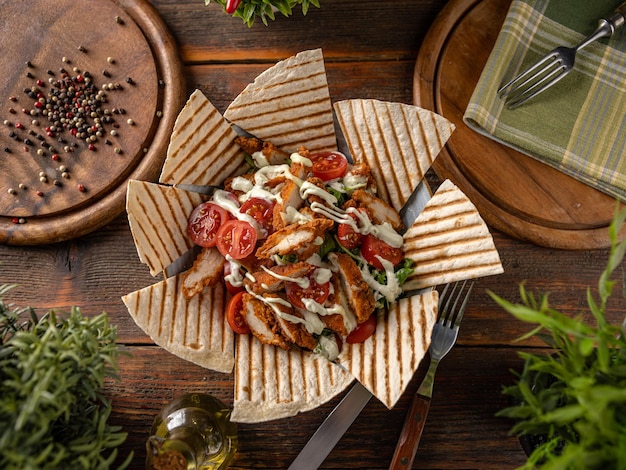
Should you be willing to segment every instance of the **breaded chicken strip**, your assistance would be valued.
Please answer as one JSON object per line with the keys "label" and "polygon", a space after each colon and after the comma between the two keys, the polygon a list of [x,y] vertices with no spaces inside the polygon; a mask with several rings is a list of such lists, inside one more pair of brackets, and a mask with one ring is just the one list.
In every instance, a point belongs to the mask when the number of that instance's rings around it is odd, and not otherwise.
{"label": "breaded chicken strip", "polygon": [[225,260],[216,247],[204,247],[201,251],[194,262],[193,266],[184,274],[182,289],[184,297],[188,299],[203,291],[205,287],[214,285],[222,278]]}
{"label": "breaded chicken strip", "polygon": [[270,165],[285,164],[288,160],[289,154],[280,149],[270,142],[262,141],[259,138],[239,136],[234,140],[245,152],[251,155],[260,151]]}
{"label": "breaded chicken strip", "polygon": [[261,259],[267,259],[276,254],[282,256],[294,254],[301,260],[305,260],[319,251],[320,246],[323,241],[325,233],[333,227],[334,221],[327,219],[316,219],[302,224],[292,224],[270,235],[262,246],[257,249],[256,256]]}
{"label": "breaded chicken strip", "polygon": [[338,269],[337,273],[339,282],[338,289],[345,295],[352,310],[356,317],[359,324],[367,320],[371,315],[375,309],[376,302],[373,293],[363,278],[360,270],[352,258],[348,255],[337,252],[333,252],[328,255],[329,261],[333,263]]}
{"label": "breaded chicken strip", "polygon": [[402,230],[403,224],[399,214],[395,209],[383,200],[364,190],[357,190],[353,192],[352,197],[360,206],[366,208],[372,216],[372,221],[376,224],[382,224],[387,221],[396,231]]}
{"label": "breaded chicken strip", "polygon": [[[308,350],[313,350],[317,345],[317,340],[312,334],[308,332],[304,324],[294,320],[294,318],[301,319],[303,318],[302,314],[295,309],[282,303],[277,303],[274,313],[277,324],[281,328],[281,333],[287,340],[295,345]],[[267,294],[265,298],[277,298],[280,296],[273,294]],[[283,312],[280,316],[276,310]]]}
{"label": "breaded chicken strip", "polygon": [[325,315],[321,317],[326,327],[338,333],[343,336],[346,336],[350,331],[356,327],[357,323],[357,319],[352,307],[349,302],[347,294],[345,293],[338,275],[334,275],[331,281],[333,285],[333,289],[334,293],[327,299],[327,304],[336,304],[343,308],[344,314],[339,314]]}
{"label": "breaded chicken strip", "polygon": [[[287,211],[289,210],[293,210],[297,211],[302,205],[304,201],[300,196],[299,189],[296,183],[290,180],[286,180],[283,187],[280,192],[279,202],[274,207],[272,224],[275,230],[280,230],[284,228],[289,224],[286,219],[289,215]],[[292,209],[287,209],[291,207]]]}
{"label": "breaded chicken strip", "polygon": [[245,293],[243,296],[243,307],[242,314],[253,335],[263,343],[280,347],[284,349],[289,349],[290,345],[281,334],[281,330],[277,323],[274,312],[271,306],[249,294]]}
{"label": "breaded chicken strip", "polygon": [[363,181],[365,182],[365,187],[359,187],[355,189],[365,189],[373,194],[377,194],[377,187],[376,182],[371,172],[371,169],[366,162],[357,162],[350,167],[343,178],[344,183],[349,187],[352,184]]}
{"label": "breaded chicken strip", "polygon": [[277,292],[282,289],[287,281],[280,279],[285,277],[294,278],[300,278],[309,274],[315,270],[316,266],[310,264],[302,261],[296,263],[284,265],[277,265],[270,268],[260,270],[252,273],[255,282],[248,278],[244,279],[244,285],[248,290],[258,294]]}

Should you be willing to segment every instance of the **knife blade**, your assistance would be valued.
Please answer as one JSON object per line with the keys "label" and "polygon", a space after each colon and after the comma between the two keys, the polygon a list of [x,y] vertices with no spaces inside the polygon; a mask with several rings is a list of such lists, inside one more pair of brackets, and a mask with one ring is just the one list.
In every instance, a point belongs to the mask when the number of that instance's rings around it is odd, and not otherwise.
{"label": "knife blade", "polygon": [[365,387],[358,382],[356,382],[342,400],[328,416],[312,436],[296,458],[290,466],[288,470],[314,470],[319,467],[369,401],[372,395]]}

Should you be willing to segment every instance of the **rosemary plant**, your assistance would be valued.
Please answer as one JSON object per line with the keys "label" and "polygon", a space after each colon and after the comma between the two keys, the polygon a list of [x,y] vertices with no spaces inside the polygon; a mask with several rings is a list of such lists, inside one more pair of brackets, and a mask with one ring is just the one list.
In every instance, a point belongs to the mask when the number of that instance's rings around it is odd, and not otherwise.
{"label": "rosemary plant", "polygon": [[[72,308],[69,314],[63,315],[50,311],[39,318],[32,309],[19,309],[3,302],[3,297],[12,286],[4,285],[0,287],[0,468],[21,470],[40,469],[109,469],[118,456],[117,448],[126,438],[120,427],[110,425],[108,421],[111,411],[111,403],[103,395],[105,377],[118,377],[116,334],[105,313],[91,318],[84,317],[78,308]],[[126,467],[130,461],[130,455],[122,467]]]}
{"label": "rosemary plant", "polygon": [[500,306],[520,320],[537,326],[520,339],[537,336],[553,349],[549,354],[518,353],[524,361],[523,369],[513,385],[504,388],[504,393],[512,397],[516,404],[500,411],[497,415],[514,419],[515,423],[511,432],[519,436],[540,436],[523,469],[609,469],[626,468],[626,337],[624,333],[625,324],[611,325],[605,317],[606,306],[615,284],[611,277],[624,258],[626,241],[618,241],[618,234],[626,218],[626,208],[617,213],[609,229],[611,248],[607,265],[598,282],[598,299],[587,289],[587,303],[594,320],[587,323],[581,315],[575,318],[565,315],[550,307],[546,295],[537,297],[520,286],[521,304],[513,304],[490,292]]}
{"label": "rosemary plant", "polygon": [[204,0],[206,6],[212,1],[223,6],[226,12],[242,19],[245,24],[250,28],[253,24],[256,18],[260,18],[265,25],[268,25],[268,20],[274,20],[276,10],[286,17],[291,16],[296,5],[300,5],[303,14],[306,15],[311,5],[320,8],[319,0]]}

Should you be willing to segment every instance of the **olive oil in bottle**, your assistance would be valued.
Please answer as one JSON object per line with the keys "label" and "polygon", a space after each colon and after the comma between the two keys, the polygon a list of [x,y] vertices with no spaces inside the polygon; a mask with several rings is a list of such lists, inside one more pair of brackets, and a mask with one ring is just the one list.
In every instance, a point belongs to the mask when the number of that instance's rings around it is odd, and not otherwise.
{"label": "olive oil in bottle", "polygon": [[155,418],[147,444],[146,470],[211,470],[226,469],[234,457],[237,445],[237,425],[229,420],[231,410],[219,400],[207,394],[194,393],[180,396],[163,408]]}

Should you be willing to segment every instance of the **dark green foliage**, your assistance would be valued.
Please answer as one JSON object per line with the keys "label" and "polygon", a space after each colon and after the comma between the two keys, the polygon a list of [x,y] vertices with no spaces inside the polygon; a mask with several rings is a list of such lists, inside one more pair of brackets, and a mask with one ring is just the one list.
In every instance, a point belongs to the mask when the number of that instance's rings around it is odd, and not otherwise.
{"label": "dark green foliage", "polygon": [[616,216],[609,230],[612,246],[607,266],[598,283],[599,302],[594,298],[591,289],[587,289],[587,303],[595,321],[588,323],[581,317],[571,318],[550,307],[546,296],[536,297],[520,286],[522,304],[513,304],[491,293],[492,297],[507,311],[521,320],[537,326],[523,338],[536,335],[554,350],[551,354],[519,353],[525,364],[515,384],[504,389],[504,393],[511,396],[517,404],[500,411],[499,416],[509,417],[517,421],[512,430],[515,435],[543,435],[542,442],[529,457],[522,469],[609,469],[626,468],[626,338],[624,334],[624,324],[610,325],[605,318],[606,305],[615,284],[610,276],[623,260],[626,241],[619,242],[617,235],[626,217],[626,210],[621,210]]}
{"label": "dark green foliage", "polygon": [[[302,11],[305,16],[311,5],[320,8],[319,0],[242,0],[234,15],[242,19],[244,23],[250,27],[253,25],[255,18],[259,17],[265,25],[268,25],[268,19],[275,20],[275,13],[274,8],[286,17],[291,16],[293,12],[293,8],[300,4]],[[225,7],[227,0],[204,0],[207,6],[212,1]]]}
{"label": "dark green foliage", "polygon": [[75,307],[66,316],[50,311],[38,319],[33,309],[18,309],[3,302],[2,297],[12,286],[0,286],[0,468],[25,470],[34,469],[109,469],[117,457],[117,448],[126,438],[120,427],[107,424],[112,409],[110,403],[103,395],[105,377],[116,377],[118,350],[115,342],[116,334],[105,313],[88,319]]}

